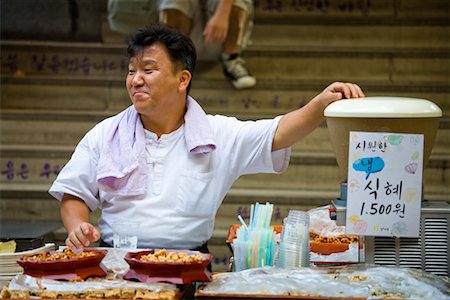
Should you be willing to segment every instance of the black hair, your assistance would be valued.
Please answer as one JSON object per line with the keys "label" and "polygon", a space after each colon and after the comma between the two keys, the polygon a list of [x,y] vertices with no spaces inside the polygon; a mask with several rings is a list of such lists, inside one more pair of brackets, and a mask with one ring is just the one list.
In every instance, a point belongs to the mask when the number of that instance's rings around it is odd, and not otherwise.
{"label": "black hair", "polygon": [[[188,70],[193,78],[197,56],[195,47],[191,39],[162,23],[158,23],[154,25],[141,28],[132,33],[128,37],[128,42],[127,53],[129,58],[135,57],[139,52],[143,51],[144,47],[159,43],[165,46],[168,52],[169,57],[174,65],[174,72],[180,68]],[[187,88],[187,93],[188,95],[191,86],[192,78]]]}

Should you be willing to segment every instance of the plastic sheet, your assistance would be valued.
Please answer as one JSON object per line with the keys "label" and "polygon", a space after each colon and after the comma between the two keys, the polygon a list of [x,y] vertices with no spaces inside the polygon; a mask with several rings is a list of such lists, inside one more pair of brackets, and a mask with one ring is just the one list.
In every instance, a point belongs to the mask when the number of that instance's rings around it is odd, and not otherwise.
{"label": "plastic sheet", "polygon": [[142,289],[156,291],[166,291],[177,290],[176,285],[165,283],[147,283],[133,282],[122,280],[115,280],[99,279],[96,281],[70,282],[36,278],[26,275],[21,274],[14,277],[9,284],[8,288],[11,290],[21,291],[19,290],[28,291],[32,291],[45,290],[59,292],[81,291],[104,290],[119,288],[129,288]]}
{"label": "plastic sheet", "polygon": [[330,205],[321,207],[315,208],[308,211],[310,220],[309,230],[321,236],[328,237],[336,237],[345,234],[345,226],[337,226],[335,221],[330,219],[329,212]]}
{"label": "plastic sheet", "polygon": [[107,248],[108,252],[105,258],[103,259],[102,264],[107,268],[110,273],[112,273],[114,278],[120,278],[129,270],[129,266],[128,264],[124,259],[125,255],[127,254],[129,250],[125,249],[115,248]]}
{"label": "plastic sheet", "polygon": [[411,299],[449,299],[449,277],[444,278],[413,269],[384,267],[368,265],[352,265],[343,267],[280,269],[271,267],[251,269],[238,272],[217,274],[213,277],[213,281],[207,284],[202,290],[202,294],[266,295],[313,295],[323,297],[340,297],[344,299],[352,297],[362,297],[368,299],[382,299],[388,297]]}

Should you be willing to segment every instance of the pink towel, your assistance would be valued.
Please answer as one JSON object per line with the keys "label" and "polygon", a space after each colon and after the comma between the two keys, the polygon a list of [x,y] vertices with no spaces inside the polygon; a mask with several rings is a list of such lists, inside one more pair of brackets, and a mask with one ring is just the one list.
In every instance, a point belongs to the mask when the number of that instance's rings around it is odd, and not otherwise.
{"label": "pink towel", "polygon": [[198,103],[192,98],[188,96],[186,105],[187,109],[185,116],[185,138],[188,149],[190,152],[199,153],[207,153],[213,151],[216,147],[212,133],[212,130],[209,123],[205,113]]}
{"label": "pink towel", "polygon": [[[146,193],[147,189],[147,181],[148,169],[146,160],[145,145],[145,135],[143,126],[139,115],[132,105],[116,116],[110,132],[105,138],[105,143],[99,158],[97,169],[97,182],[100,189],[106,192],[118,195],[140,195]],[[215,150],[215,143],[212,135],[212,131],[205,112],[195,100],[188,96],[187,103],[187,110],[185,116],[185,139],[189,151],[196,153],[207,153]]]}

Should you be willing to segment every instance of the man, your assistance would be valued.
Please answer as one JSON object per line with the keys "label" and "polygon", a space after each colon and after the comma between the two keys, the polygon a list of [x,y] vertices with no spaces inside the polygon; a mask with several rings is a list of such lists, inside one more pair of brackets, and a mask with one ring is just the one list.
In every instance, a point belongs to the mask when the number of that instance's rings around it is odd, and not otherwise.
{"label": "man", "polygon": [[[83,248],[101,238],[101,245],[113,245],[112,223],[129,220],[140,223],[138,247],[157,248],[204,249],[213,231],[215,215],[223,199],[235,180],[244,174],[282,172],[287,168],[291,146],[315,129],[323,120],[323,111],[329,103],[344,98],[364,97],[363,92],[356,84],[334,82],[302,108],[271,120],[241,121],[231,117],[206,115],[194,99],[188,96],[196,60],[196,50],[190,39],[163,25],[158,25],[135,31],[131,36],[128,47],[128,53],[130,60],[126,86],[133,105],[120,113],[97,124],[80,142],[71,159],[63,169],[48,192],[61,201],[61,216],[68,233],[66,244],[72,248]],[[103,210],[99,222],[100,231],[89,223],[89,213],[98,208]]]}

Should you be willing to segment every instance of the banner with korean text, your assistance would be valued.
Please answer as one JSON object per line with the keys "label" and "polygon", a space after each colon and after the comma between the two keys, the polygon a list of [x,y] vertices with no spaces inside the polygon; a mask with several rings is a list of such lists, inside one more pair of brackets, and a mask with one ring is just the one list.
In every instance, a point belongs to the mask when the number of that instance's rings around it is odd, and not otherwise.
{"label": "banner with korean text", "polygon": [[385,133],[379,132],[350,132],[349,143],[348,184],[346,219],[346,234],[377,236],[418,237],[419,233],[422,192],[423,150],[424,139],[422,134]]}

